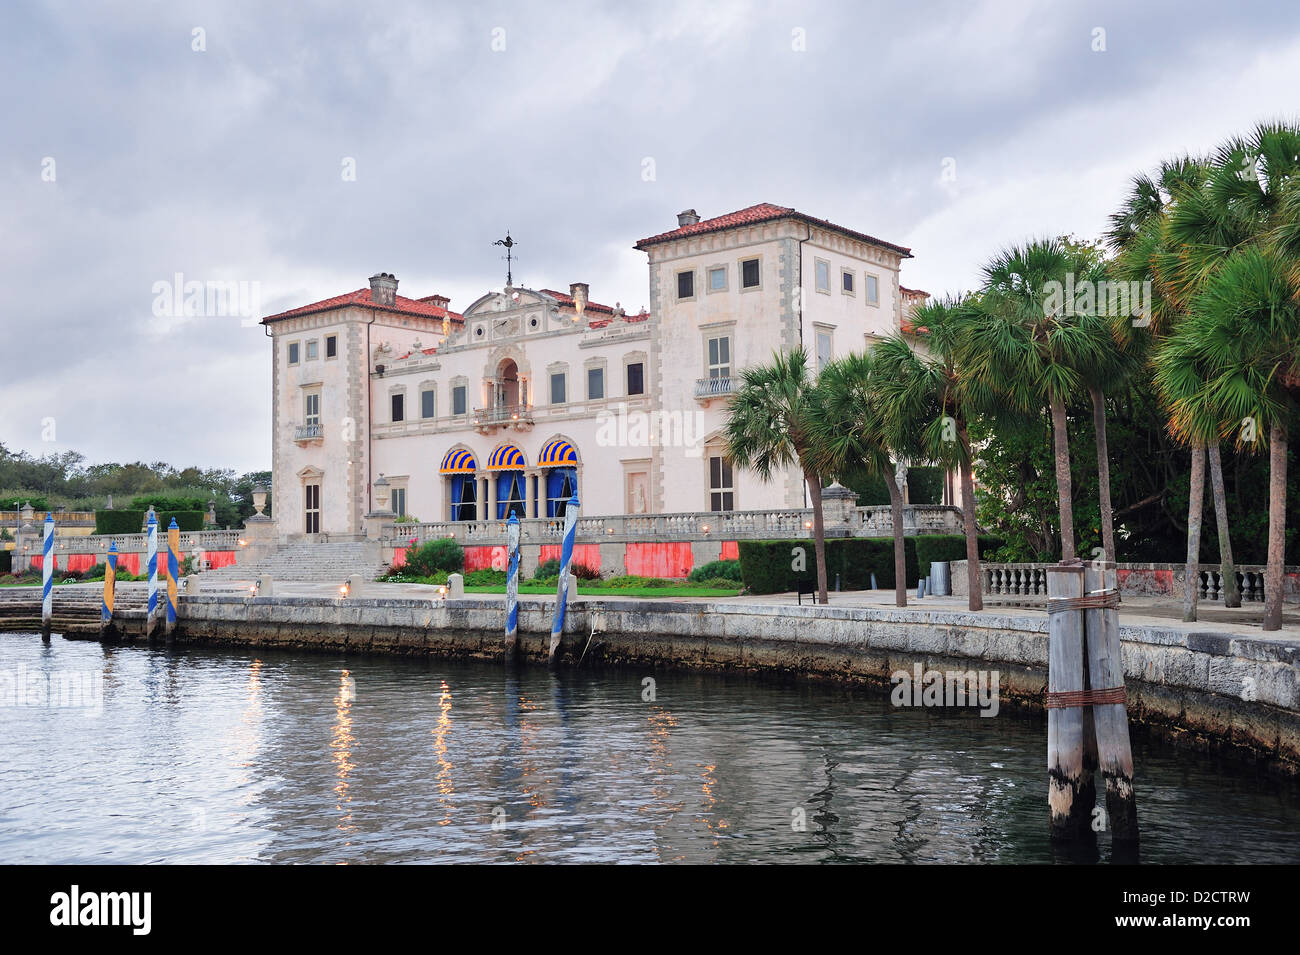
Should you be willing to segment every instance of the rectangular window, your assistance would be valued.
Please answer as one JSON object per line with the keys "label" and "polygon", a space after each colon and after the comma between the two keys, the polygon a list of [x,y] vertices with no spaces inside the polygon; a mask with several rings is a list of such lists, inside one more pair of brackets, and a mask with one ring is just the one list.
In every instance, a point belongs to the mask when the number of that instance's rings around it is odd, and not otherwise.
{"label": "rectangular window", "polygon": [[295,365],[299,363],[299,343],[293,342],[288,344],[288,365]]}
{"label": "rectangular window", "polygon": [[832,360],[832,336],[830,332],[826,331],[818,331],[816,336],[817,360],[817,371],[819,372]]}
{"label": "rectangular window", "polygon": [[326,345],[326,358],[335,358],[337,355],[337,335],[331,335],[326,337],[325,341]]}
{"label": "rectangular window", "polygon": [[467,387],[464,385],[457,385],[452,388],[452,415],[459,416],[466,414],[467,400]]}
{"label": "rectangular window", "polygon": [[721,291],[726,290],[727,284],[727,275],[725,267],[715,267],[709,269],[707,273],[708,279],[708,288],[710,292]]}
{"label": "rectangular window", "polygon": [[733,475],[731,463],[723,457],[714,455],[709,458],[710,475],[710,511],[734,511],[734,496]]}
{"label": "rectangular window", "polygon": [[843,293],[851,295],[855,294],[854,279],[854,272],[847,270],[842,270],[842,289]]}
{"label": "rectangular window", "polygon": [[758,259],[749,259],[741,262],[741,288],[757,288],[760,284],[760,271]]}
{"label": "rectangular window", "polygon": [[406,507],[406,501],[407,489],[403,487],[396,487],[391,490],[391,510],[399,517],[405,516],[407,512]]}
{"label": "rectangular window", "polygon": [[318,358],[318,340],[309,340],[306,344],[306,356],[307,360],[314,360]]}
{"label": "rectangular window", "polygon": [[587,398],[590,400],[602,399],[605,397],[604,392],[604,369],[599,367],[587,369]]}
{"label": "rectangular window", "polygon": [[398,393],[391,395],[391,421],[395,423],[404,421],[404,394]]}
{"label": "rectangular window", "polygon": [[305,484],[304,489],[304,529],[306,534],[315,534],[320,532],[320,484]]}
{"label": "rectangular window", "polygon": [[550,375],[550,400],[551,404],[562,404],[566,402],[566,375],[562,372],[557,372]]}
{"label": "rectangular window", "polygon": [[829,263],[818,259],[815,264],[815,272],[816,290],[820,292],[830,292],[829,269]]}
{"label": "rectangular window", "polygon": [[731,378],[730,343],[728,335],[709,339],[707,343],[708,353],[708,378]]}
{"label": "rectangular window", "polygon": [[320,407],[321,395],[318,393],[309,393],[305,395],[305,407],[304,424],[308,426],[316,426],[320,424]]}
{"label": "rectangular window", "polygon": [[878,278],[873,275],[866,275],[866,302],[870,305],[877,305],[879,302],[878,289]]}
{"label": "rectangular window", "polygon": [[677,298],[680,300],[694,298],[694,275],[693,271],[684,271],[677,273]]}
{"label": "rectangular window", "polygon": [[426,419],[435,418],[435,393],[433,389],[426,389],[421,392],[421,417]]}
{"label": "rectangular window", "polygon": [[639,362],[627,364],[627,395],[631,396],[636,395],[642,395],[644,392],[644,372],[643,363]]}

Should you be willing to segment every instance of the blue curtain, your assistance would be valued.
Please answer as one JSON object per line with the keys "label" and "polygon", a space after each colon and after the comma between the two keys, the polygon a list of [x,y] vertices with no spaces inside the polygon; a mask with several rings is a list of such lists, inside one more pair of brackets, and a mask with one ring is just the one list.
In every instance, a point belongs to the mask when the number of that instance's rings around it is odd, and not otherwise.
{"label": "blue curtain", "polygon": [[512,512],[522,519],[527,516],[524,507],[525,498],[524,473],[521,471],[501,472],[497,479],[497,519],[506,519]]}
{"label": "blue curtain", "polygon": [[567,507],[567,502],[576,490],[576,469],[568,467],[550,469],[546,479],[546,513],[548,517],[563,517]]}
{"label": "blue curtain", "polygon": [[474,475],[452,475],[451,483],[452,493],[452,521],[476,520],[476,483]]}

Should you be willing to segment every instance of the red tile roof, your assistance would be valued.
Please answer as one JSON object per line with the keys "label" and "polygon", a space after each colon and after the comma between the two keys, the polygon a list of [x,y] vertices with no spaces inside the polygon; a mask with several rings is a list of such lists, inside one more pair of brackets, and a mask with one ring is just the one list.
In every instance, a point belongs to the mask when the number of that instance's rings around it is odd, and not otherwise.
{"label": "red tile roof", "polygon": [[909,288],[900,285],[900,292],[907,295],[921,296],[930,297],[930,293],[923,290]]}
{"label": "red tile roof", "polygon": [[395,304],[391,306],[374,303],[371,299],[371,289],[368,287],[262,318],[262,324],[294,317],[350,307],[372,308],[381,311],[437,319],[448,318],[454,322],[463,323],[463,317],[459,314],[422,300],[414,300],[399,295],[395,297]]}
{"label": "red tile roof", "polygon": [[684,237],[718,231],[741,226],[789,218],[836,231],[860,240],[892,250],[905,257],[912,257],[910,249],[835,224],[800,212],[791,207],[784,207],[768,203],[760,203],[747,208],[643,239],[637,242],[633,248],[642,250],[652,245]]}
{"label": "red tile roof", "polygon": [[[548,289],[541,289],[540,291],[545,294],[554,297],[563,305],[574,306],[574,300],[571,295],[556,290]],[[612,314],[613,307],[589,301],[585,304],[585,310],[601,312]]]}

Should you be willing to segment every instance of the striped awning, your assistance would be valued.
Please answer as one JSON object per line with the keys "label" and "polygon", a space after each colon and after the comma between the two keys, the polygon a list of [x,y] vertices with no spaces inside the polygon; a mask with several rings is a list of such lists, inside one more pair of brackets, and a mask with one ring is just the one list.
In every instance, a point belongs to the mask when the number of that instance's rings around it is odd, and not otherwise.
{"label": "striped awning", "polygon": [[477,469],[477,464],[472,452],[464,449],[451,449],[444,458],[440,470],[442,474],[474,474]]}
{"label": "striped awning", "polygon": [[493,452],[489,459],[487,469],[491,471],[522,470],[526,467],[526,460],[522,452],[517,448],[511,445],[502,445]]}
{"label": "striped awning", "polygon": [[562,438],[553,438],[545,444],[540,453],[538,460],[538,467],[551,467],[576,466],[578,462],[576,450],[571,443]]}

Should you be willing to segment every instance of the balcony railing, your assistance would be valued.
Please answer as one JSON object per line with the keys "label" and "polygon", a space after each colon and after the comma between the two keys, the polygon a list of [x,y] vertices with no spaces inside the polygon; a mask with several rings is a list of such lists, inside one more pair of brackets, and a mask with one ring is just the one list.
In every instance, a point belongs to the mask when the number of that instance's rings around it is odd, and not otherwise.
{"label": "balcony railing", "polygon": [[474,426],[480,428],[494,426],[533,425],[533,410],[531,405],[523,404],[504,404],[474,410]]}
{"label": "balcony railing", "polygon": [[710,377],[697,380],[694,387],[694,398],[706,398],[730,395],[733,391],[733,377]]}
{"label": "balcony railing", "polygon": [[294,432],[294,441],[320,440],[323,436],[323,428],[319,423],[296,426]]}

